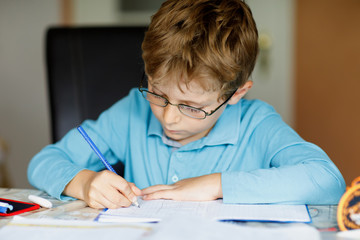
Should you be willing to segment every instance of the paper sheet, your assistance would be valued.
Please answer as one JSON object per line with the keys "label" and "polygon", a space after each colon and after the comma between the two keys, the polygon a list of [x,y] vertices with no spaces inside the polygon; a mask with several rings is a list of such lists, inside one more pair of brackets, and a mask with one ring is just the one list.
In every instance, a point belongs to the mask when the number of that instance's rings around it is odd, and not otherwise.
{"label": "paper sheet", "polygon": [[218,222],[195,216],[181,216],[166,218],[161,222],[157,224],[142,224],[138,223],[130,224],[108,223],[103,223],[87,221],[71,220],[41,219],[24,218],[16,216],[10,223],[0,229],[0,236],[1,240],[34,240],[42,239],[63,240],[84,239],[88,240],[111,239],[144,240],[181,240],[185,239],[190,240],[221,240],[226,239],[261,240],[265,239],[270,240],[301,240],[305,239],[320,240],[320,233],[314,228],[305,224],[299,223],[275,225],[249,226]]}
{"label": "paper sheet", "polygon": [[24,217],[15,216],[9,224],[1,228],[0,229],[0,240],[37,240],[41,239],[64,240],[73,240],[84,239],[88,240],[111,239],[115,239],[114,236],[119,236],[115,238],[118,238],[130,240],[141,239],[141,237],[152,230],[152,227],[148,224],[116,224],[102,223],[90,221],[68,220],[42,219],[22,218]]}
{"label": "paper sheet", "polygon": [[169,200],[158,200],[144,201],[139,199],[140,208],[132,206],[128,208],[110,209],[103,212],[98,216],[97,220],[101,222],[155,222],[167,217],[172,217],[180,215],[199,216],[215,220],[229,220],[252,221],[263,221],[286,222],[310,222],[311,220],[306,205],[279,205],[261,204],[251,205],[229,204],[223,204],[222,200],[203,202],[175,201]]}
{"label": "paper sheet", "polygon": [[315,228],[303,223],[297,223],[287,224],[275,225],[249,226],[226,223],[224,223],[198,217],[187,216],[171,218],[166,218],[161,222],[155,226],[153,231],[149,232],[148,236],[143,236],[142,240],[184,240],[182,239],[191,240],[218,240],[231,239],[254,240],[305,240],[320,240],[320,233]]}

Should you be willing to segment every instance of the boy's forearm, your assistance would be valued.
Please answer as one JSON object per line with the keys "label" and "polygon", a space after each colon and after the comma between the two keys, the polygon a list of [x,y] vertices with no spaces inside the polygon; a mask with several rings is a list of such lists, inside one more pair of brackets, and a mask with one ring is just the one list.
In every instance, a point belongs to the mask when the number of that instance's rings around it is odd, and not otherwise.
{"label": "boy's forearm", "polygon": [[66,157],[60,149],[54,145],[50,145],[46,147],[33,157],[29,164],[28,171],[28,177],[30,184],[39,189],[46,191],[50,195],[58,199],[65,200],[70,198],[63,195],[65,186],[81,171],[83,170],[83,167],[75,164],[65,157]]}
{"label": "boy's forearm", "polygon": [[214,174],[205,175],[197,177],[184,179],[177,182],[177,183],[170,185],[156,185],[146,188],[142,190],[143,198],[144,200],[163,199],[168,199],[184,201],[207,201],[222,198],[221,173],[212,173]]}
{"label": "boy's forearm", "polygon": [[313,162],[311,163],[267,169],[259,169],[249,172],[227,172],[222,175],[223,198],[225,203],[284,203],[309,204],[334,204],[338,202],[344,190],[345,186],[342,182],[341,175],[336,175],[336,172],[329,172],[331,168],[326,162]]}

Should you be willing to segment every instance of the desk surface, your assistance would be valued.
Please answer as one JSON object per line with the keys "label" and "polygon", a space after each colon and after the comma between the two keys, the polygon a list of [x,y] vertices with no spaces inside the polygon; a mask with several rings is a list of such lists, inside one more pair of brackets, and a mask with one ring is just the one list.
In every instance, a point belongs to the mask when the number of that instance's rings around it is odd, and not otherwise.
{"label": "desk surface", "polygon": [[[101,210],[94,209],[87,207],[85,203],[80,200],[65,202],[52,198],[44,192],[33,189],[14,189],[0,188],[0,197],[22,201],[28,201],[28,195],[32,194],[34,195],[38,195],[47,199],[52,202],[54,207],[50,209],[41,208],[34,211],[21,214],[21,216],[29,218],[43,218],[44,216],[56,219],[88,220],[92,220],[95,219]],[[318,229],[321,233],[321,238],[327,240],[336,239],[336,232],[333,228],[337,229],[337,221],[336,219],[337,205],[309,205],[308,207],[312,220],[310,224]],[[274,223],[252,222],[246,222],[247,225],[261,226],[266,225],[274,225],[278,226],[285,223]],[[11,219],[11,217],[0,217],[0,227],[6,225]]]}

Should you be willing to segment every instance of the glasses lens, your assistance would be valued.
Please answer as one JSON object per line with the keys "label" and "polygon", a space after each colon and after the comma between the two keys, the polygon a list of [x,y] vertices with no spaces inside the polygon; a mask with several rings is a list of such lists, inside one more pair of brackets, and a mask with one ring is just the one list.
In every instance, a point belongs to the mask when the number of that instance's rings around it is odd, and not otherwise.
{"label": "glasses lens", "polygon": [[180,104],[178,106],[180,111],[184,114],[190,117],[198,119],[204,119],[206,116],[205,112],[200,109],[195,108],[188,106]]}
{"label": "glasses lens", "polygon": [[160,106],[165,107],[167,104],[167,100],[164,98],[160,96],[146,91],[142,91],[142,93],[143,97],[149,101],[150,103]]}

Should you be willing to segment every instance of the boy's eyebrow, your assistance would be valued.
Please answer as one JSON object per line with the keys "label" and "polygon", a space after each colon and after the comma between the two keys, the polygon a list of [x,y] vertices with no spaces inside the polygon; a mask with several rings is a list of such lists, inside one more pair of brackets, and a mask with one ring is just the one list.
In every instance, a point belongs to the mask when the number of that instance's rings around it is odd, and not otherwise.
{"label": "boy's eyebrow", "polygon": [[[194,102],[190,100],[185,100],[181,99],[178,101],[182,103],[190,106],[195,105],[195,106],[198,105],[204,106],[211,105],[205,102]],[[157,86],[152,85],[152,88],[157,91],[158,91],[162,94],[164,94],[161,90],[156,87]],[[169,97],[165,94],[165,95],[167,98]]]}
{"label": "boy's eyebrow", "polygon": [[192,106],[194,105],[197,106],[199,105],[203,107],[205,106],[212,105],[206,102],[207,101],[201,102],[195,102],[188,100],[180,100],[180,102],[182,102],[187,105]]}

